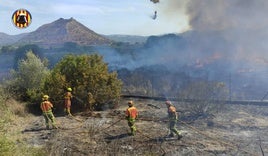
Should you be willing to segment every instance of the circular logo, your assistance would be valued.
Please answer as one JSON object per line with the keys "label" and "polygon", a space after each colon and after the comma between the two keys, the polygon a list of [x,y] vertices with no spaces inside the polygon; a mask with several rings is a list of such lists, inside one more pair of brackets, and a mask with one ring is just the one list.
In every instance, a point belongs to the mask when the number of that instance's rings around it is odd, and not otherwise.
{"label": "circular logo", "polygon": [[30,12],[25,9],[19,9],[15,11],[12,16],[12,21],[14,25],[18,28],[24,28],[28,27],[31,23],[32,19]]}

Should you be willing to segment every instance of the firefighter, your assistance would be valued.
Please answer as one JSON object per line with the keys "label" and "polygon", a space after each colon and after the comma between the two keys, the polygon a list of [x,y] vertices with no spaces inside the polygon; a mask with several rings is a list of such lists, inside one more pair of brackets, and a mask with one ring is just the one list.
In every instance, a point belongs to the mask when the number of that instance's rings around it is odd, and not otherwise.
{"label": "firefighter", "polygon": [[53,105],[49,100],[48,101],[49,97],[48,95],[44,95],[42,99],[43,101],[40,106],[41,109],[43,113],[43,115],[45,119],[46,129],[49,129],[49,125],[50,121],[52,124],[52,128],[56,128],[57,129],[56,125],[55,124],[55,118],[52,111],[53,107]]}
{"label": "firefighter", "polygon": [[71,91],[72,93],[72,88],[68,87],[70,88],[67,88],[67,92],[65,94],[65,98],[64,96],[65,102],[65,112],[68,116],[72,116],[71,111],[70,113],[71,103],[72,96],[73,98]]}
{"label": "firefighter", "polygon": [[88,92],[88,103],[91,111],[92,109],[93,111],[93,104],[96,102],[91,92]]}
{"label": "firefighter", "polygon": [[177,135],[178,139],[178,140],[182,138],[181,132],[176,129],[176,124],[178,120],[178,113],[176,112],[176,108],[172,105],[171,101],[166,101],[165,103],[168,109],[167,113],[168,111],[169,127],[170,132],[168,136],[169,137],[174,137],[174,132]]}
{"label": "firefighter", "polygon": [[128,101],[128,106],[130,107],[126,109],[126,119],[128,122],[128,126],[129,126],[131,131],[130,135],[134,136],[136,134],[136,130],[135,121],[136,120],[138,116],[138,112],[136,108],[137,107],[134,107],[133,101]]}

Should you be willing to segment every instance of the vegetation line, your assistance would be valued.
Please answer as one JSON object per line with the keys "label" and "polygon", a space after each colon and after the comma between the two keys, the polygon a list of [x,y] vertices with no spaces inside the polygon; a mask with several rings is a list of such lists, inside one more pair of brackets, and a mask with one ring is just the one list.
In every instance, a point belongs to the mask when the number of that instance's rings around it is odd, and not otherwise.
{"label": "vegetation line", "polygon": [[[205,101],[201,99],[183,99],[172,97],[155,97],[143,95],[121,95],[121,97],[126,98],[139,98],[144,99],[157,100],[162,101],[169,100],[173,101],[190,102],[196,102]],[[217,103],[231,104],[244,105],[253,105],[264,106],[268,106],[268,101],[254,100],[210,100],[210,102]]]}

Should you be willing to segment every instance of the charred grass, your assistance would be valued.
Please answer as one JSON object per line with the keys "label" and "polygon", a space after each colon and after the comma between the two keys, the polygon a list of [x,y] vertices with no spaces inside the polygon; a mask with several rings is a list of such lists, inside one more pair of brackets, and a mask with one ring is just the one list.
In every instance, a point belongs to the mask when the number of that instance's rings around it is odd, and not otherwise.
{"label": "charred grass", "polygon": [[[21,144],[31,147],[35,147],[42,148],[43,154],[57,156],[68,156],[74,155],[78,156],[99,155],[146,155],[151,156],[166,155],[170,156],[177,155],[193,155],[220,156],[229,155],[246,156],[257,155],[268,154],[267,130],[268,126],[267,121],[268,117],[266,114],[268,108],[264,106],[253,106],[229,105],[224,109],[213,114],[213,116],[192,118],[193,114],[181,102],[174,103],[180,114],[180,121],[177,126],[184,136],[181,140],[174,139],[166,139],[165,137],[168,133],[166,118],[166,109],[163,101],[143,100],[136,100],[136,106],[140,113],[137,123],[138,133],[134,136],[128,136],[129,128],[123,116],[127,105],[123,104],[129,99],[122,99],[122,105],[115,109],[98,112],[93,112],[74,114],[74,117],[56,116],[56,122],[60,129],[45,130],[44,121],[42,116],[37,116],[21,115],[10,120],[17,124],[12,126],[14,139],[17,138]],[[21,130],[22,135],[13,129]],[[142,120],[144,119],[153,119],[151,120]]]}

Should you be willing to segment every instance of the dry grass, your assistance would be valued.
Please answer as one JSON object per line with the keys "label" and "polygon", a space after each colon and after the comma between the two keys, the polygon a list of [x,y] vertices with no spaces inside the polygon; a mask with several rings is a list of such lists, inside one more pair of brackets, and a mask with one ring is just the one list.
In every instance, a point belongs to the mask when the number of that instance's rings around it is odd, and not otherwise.
{"label": "dry grass", "polygon": [[25,117],[29,114],[28,113],[26,109],[26,103],[22,103],[17,101],[13,99],[10,99],[6,101],[6,104],[7,108],[13,115],[21,117]]}
{"label": "dry grass", "polygon": [[2,94],[0,96],[0,111],[1,115],[0,124],[0,155],[7,156],[39,156],[46,155],[41,148],[30,147],[25,143],[21,140],[21,131],[20,126],[23,125],[23,118],[26,117],[27,113],[24,106],[20,103],[14,100],[15,99],[6,98],[6,95]]}

